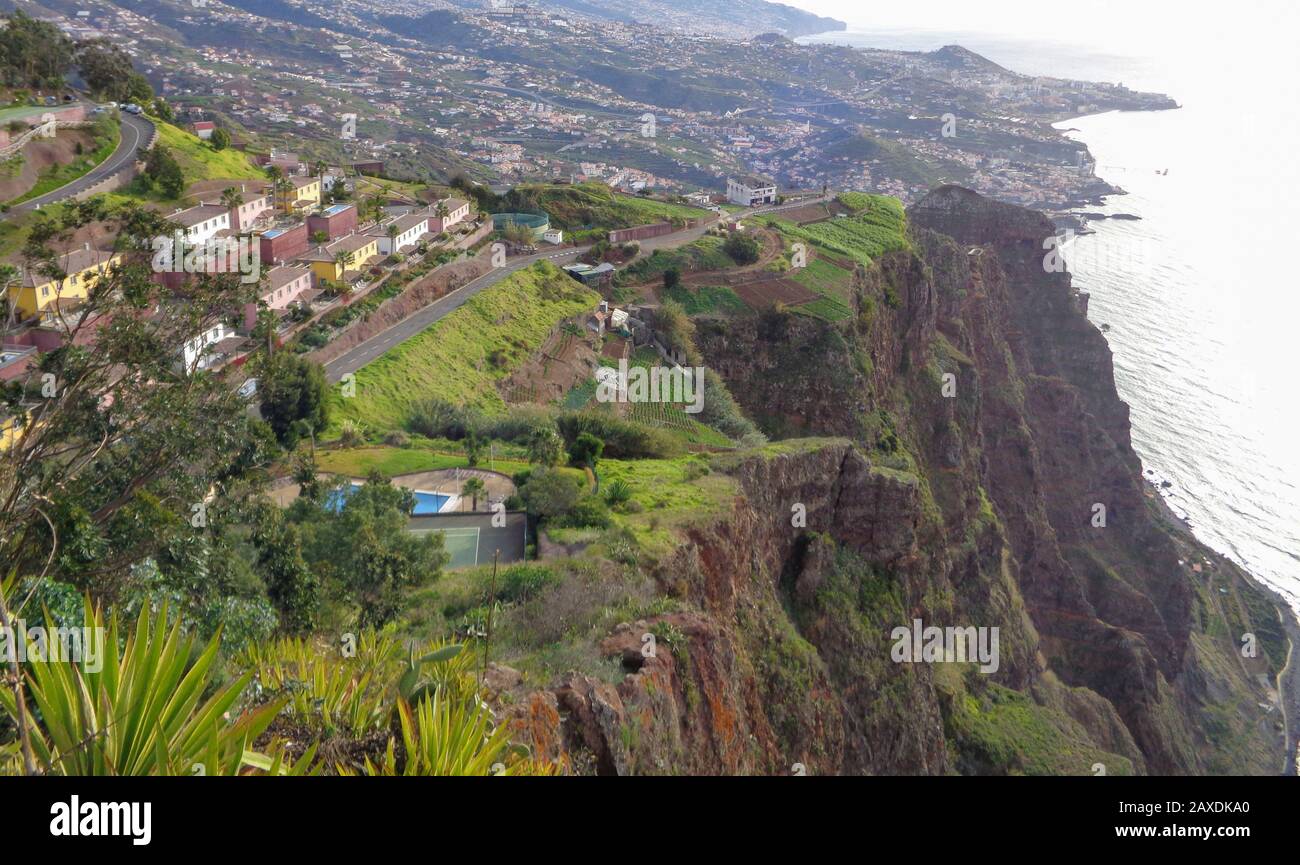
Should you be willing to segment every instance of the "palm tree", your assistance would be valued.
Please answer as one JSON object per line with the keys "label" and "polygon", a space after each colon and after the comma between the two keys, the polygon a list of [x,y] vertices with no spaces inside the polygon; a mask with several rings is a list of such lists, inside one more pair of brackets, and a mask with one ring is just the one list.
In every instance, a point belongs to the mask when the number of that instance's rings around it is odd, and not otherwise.
{"label": "palm tree", "polygon": [[397,253],[396,242],[396,238],[399,234],[399,230],[395,222],[388,224],[386,231],[387,236],[390,241],[390,254],[394,254]]}
{"label": "palm tree", "polygon": [[268,179],[274,182],[281,180],[284,176],[284,173],[281,167],[276,165],[268,165],[265,169],[265,173]]}
{"label": "palm tree", "polygon": [[353,252],[348,250],[342,250],[334,255],[334,263],[341,270],[341,275],[345,275],[347,270],[351,267],[355,260],[355,256]]}
{"label": "palm tree", "polygon": [[8,307],[7,325],[10,327],[14,326],[17,306],[15,296],[10,298],[11,287],[22,279],[22,272],[18,267],[8,264],[0,264],[0,288]]}
{"label": "palm tree", "polygon": [[244,199],[242,193],[234,187],[228,187],[222,191],[220,199],[222,206],[228,209],[233,209],[244,203]]}
{"label": "palm tree", "polygon": [[485,484],[480,478],[469,478],[462,487],[461,494],[462,498],[468,497],[471,498],[472,504],[471,510],[477,511],[477,497],[485,490]]}

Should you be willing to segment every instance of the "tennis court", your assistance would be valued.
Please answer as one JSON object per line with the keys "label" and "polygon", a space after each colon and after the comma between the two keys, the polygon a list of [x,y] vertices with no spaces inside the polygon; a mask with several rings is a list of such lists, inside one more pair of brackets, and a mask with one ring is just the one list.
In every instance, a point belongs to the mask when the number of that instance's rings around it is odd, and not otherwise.
{"label": "tennis court", "polygon": [[412,516],[408,524],[408,531],[419,536],[437,531],[443,534],[445,548],[449,555],[448,569],[455,569],[491,563],[495,551],[500,551],[502,564],[523,560],[525,552],[526,515],[521,512],[505,513],[505,525],[492,526],[493,514],[482,512],[462,512],[445,514]]}
{"label": "tennis court", "polygon": [[440,531],[443,535],[445,548],[451,557],[447,567],[452,568],[458,568],[472,566],[478,564],[478,558],[480,531],[478,527],[464,527],[462,528],[448,528],[440,530],[431,530],[416,533],[426,534],[432,531]]}

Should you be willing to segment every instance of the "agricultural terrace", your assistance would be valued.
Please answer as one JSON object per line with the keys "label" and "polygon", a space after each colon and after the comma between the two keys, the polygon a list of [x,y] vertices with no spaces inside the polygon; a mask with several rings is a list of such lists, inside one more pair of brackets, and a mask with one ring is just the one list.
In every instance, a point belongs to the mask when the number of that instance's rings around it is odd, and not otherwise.
{"label": "agricultural terrace", "polygon": [[800,225],[778,217],[769,219],[767,223],[779,229],[791,240],[804,241],[819,249],[867,265],[884,254],[910,248],[905,211],[901,202],[891,197],[862,193],[843,193],[837,199],[852,211],[852,215],[834,217],[817,222]]}

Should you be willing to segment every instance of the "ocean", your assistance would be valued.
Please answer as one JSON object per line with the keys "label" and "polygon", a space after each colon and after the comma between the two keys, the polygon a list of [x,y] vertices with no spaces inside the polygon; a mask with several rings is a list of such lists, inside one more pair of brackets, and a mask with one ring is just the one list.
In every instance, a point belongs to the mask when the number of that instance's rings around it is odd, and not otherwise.
{"label": "ocean", "polygon": [[1126,83],[1130,88],[1166,92],[1184,107],[1166,112],[1109,113],[1066,121],[1057,126],[1088,146],[1098,163],[1097,174],[1127,191],[1091,211],[1137,216],[1138,220],[1098,220],[1066,247],[1066,260],[1078,286],[1091,294],[1090,318],[1104,329],[1114,354],[1118,393],[1131,407],[1134,446],[1151,480],[1166,484],[1163,495],[1205,543],[1236,561],[1279,592],[1300,613],[1300,335],[1300,302],[1292,260],[1300,218],[1300,175],[1295,150],[1300,134],[1300,61],[1282,33],[1261,24],[1257,43],[1241,46],[1226,36],[1217,47],[1171,40],[1128,51],[969,32],[861,29],[798,40],[908,50],[927,50],[958,43],[1016,72]]}

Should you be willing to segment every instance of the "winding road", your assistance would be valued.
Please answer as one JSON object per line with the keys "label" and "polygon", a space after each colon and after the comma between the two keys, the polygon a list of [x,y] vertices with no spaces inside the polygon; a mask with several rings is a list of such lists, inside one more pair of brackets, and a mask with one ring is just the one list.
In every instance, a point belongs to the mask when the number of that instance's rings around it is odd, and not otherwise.
{"label": "winding road", "polygon": [[11,207],[12,212],[28,212],[49,204],[57,203],[76,196],[136,160],[138,151],[150,140],[155,127],[151,122],[143,117],[121,113],[121,138],[115,151],[99,165],[81,177],[55,190]]}

